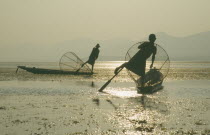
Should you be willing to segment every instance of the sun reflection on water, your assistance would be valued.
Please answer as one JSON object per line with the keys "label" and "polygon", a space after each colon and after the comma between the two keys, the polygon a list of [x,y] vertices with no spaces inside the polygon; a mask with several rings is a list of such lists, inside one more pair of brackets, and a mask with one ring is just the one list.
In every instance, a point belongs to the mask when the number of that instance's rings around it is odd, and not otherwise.
{"label": "sun reflection on water", "polygon": [[113,88],[107,88],[105,92],[114,96],[120,97],[121,98],[125,98],[138,97],[142,96],[142,94],[138,94],[136,90],[133,90],[136,88],[132,87],[131,86],[131,90],[129,90],[126,88],[119,88],[120,90],[115,89],[117,88],[111,89]]}

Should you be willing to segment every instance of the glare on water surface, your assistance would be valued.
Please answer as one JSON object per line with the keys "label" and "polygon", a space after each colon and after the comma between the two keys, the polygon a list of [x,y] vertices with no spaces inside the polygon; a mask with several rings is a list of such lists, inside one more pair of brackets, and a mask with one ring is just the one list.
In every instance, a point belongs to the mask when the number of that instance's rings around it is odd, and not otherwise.
{"label": "glare on water surface", "polygon": [[141,94],[137,94],[137,92],[135,88],[133,86],[133,88],[129,90],[126,88],[108,88],[103,92],[105,92],[114,96],[120,97],[123,98],[137,97],[141,96]]}
{"label": "glare on water surface", "polygon": [[136,86],[132,79],[130,79],[126,70],[121,71],[104,90],[104,92],[98,92],[98,89],[114,75],[114,69],[125,61],[119,61],[115,62],[96,62],[94,72],[96,73],[91,76],[59,75],[42,75],[29,73],[20,69],[16,75],[16,65],[30,66],[34,67],[54,69],[58,68],[56,63],[1,63],[0,68],[0,89],[1,97],[0,112],[3,119],[0,120],[1,126],[1,132],[8,134],[13,131],[21,131],[27,134],[37,131],[37,134],[106,134],[110,135],[117,134],[137,135],[142,134],[148,135],[153,134],[206,134],[210,133],[209,124],[209,91],[210,63],[182,62],[172,62],[170,71],[166,79],[163,83],[164,88],[163,90],[150,95],[137,94]]}

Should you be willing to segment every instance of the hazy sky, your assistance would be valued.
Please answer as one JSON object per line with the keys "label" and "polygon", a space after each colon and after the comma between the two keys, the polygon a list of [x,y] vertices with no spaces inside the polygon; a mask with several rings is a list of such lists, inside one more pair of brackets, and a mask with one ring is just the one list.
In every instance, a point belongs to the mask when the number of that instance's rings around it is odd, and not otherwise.
{"label": "hazy sky", "polygon": [[210,11],[209,4],[210,6],[210,0],[135,0],[0,0],[0,44],[7,44],[32,43],[58,43],[67,40],[79,38],[106,39],[124,37],[122,38],[136,39],[144,37],[150,33],[163,32],[176,36],[184,36],[196,33],[210,30],[210,19],[209,15]]}
{"label": "hazy sky", "polygon": [[209,15],[210,11],[210,0],[0,0],[0,41],[1,51],[6,46],[16,46],[23,44],[27,44],[31,46],[36,45],[47,45],[58,44],[68,40],[83,38],[87,38],[101,40],[114,38],[139,39],[146,37],[149,33],[164,32],[174,36],[185,36],[210,30],[210,19]]}

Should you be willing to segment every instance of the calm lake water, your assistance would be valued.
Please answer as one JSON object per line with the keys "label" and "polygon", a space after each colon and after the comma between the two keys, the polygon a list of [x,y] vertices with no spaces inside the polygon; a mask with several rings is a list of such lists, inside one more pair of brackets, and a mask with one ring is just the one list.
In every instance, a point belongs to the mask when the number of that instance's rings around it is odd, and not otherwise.
{"label": "calm lake water", "polygon": [[[37,75],[30,73],[27,72],[20,69],[19,70],[17,74],[15,72],[17,68],[17,66],[25,66],[41,68],[52,69],[60,69],[58,63],[48,62],[18,62],[20,63],[12,62],[8,63],[2,62],[0,64],[0,81],[15,80],[50,80],[48,81],[55,80],[66,80],[71,79],[89,81],[105,81],[109,79],[109,77],[112,77],[115,68],[123,63],[123,61],[102,61],[100,62],[96,62],[94,70],[95,74],[92,76],[84,76],[62,75]],[[168,74],[166,80],[201,80],[205,79],[209,80],[210,78],[210,62],[182,62],[172,61],[170,65],[170,69]],[[123,81],[130,82],[132,81],[129,77],[126,70],[124,69],[118,76],[115,80],[118,81]]]}
{"label": "calm lake water", "polygon": [[9,135],[38,134],[43,135],[47,134],[56,135],[69,135],[82,134],[99,135],[97,134],[119,135],[123,134],[130,135],[136,135],[143,134],[147,135],[160,134],[166,135],[171,134],[210,134],[210,119],[209,115],[210,111],[210,62],[171,62],[170,70],[163,84],[164,88],[160,91],[151,95],[147,95],[137,94],[135,84],[130,78],[126,70],[124,70],[105,88],[104,93],[96,92],[113,74],[115,68],[123,63],[122,61],[104,61],[102,62],[96,62],[95,67],[94,74],[90,76],[60,75],[42,75],[29,73],[21,69],[16,73],[17,66],[25,66],[52,69],[59,69],[58,63],[37,63],[33,62],[17,63],[0,63],[0,130],[2,135]]}

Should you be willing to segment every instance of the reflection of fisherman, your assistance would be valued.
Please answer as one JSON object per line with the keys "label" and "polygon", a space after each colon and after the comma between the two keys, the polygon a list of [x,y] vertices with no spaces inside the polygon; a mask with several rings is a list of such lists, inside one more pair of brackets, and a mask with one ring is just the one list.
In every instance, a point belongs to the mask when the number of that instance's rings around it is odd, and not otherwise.
{"label": "reflection of fisherman", "polygon": [[100,50],[99,49],[100,45],[98,43],[93,49],[90,55],[88,60],[80,66],[82,67],[75,72],[79,72],[80,69],[87,63],[91,65],[92,65],[92,71],[91,71],[93,74],[93,70],[95,62],[95,61],[98,57]]}
{"label": "reflection of fisherman", "polygon": [[129,61],[123,64],[115,69],[115,73],[116,75],[119,71],[121,69],[125,67],[129,70],[138,75],[141,76],[142,80],[141,82],[142,82],[141,86],[144,87],[144,80],[143,82],[145,75],[146,61],[152,54],[152,62],[150,66],[151,69],[153,67],[154,62],[157,49],[155,45],[154,46],[155,39],[156,41],[156,36],[154,34],[150,34],[149,37],[149,42],[145,42],[138,46],[138,49],[140,49]]}

